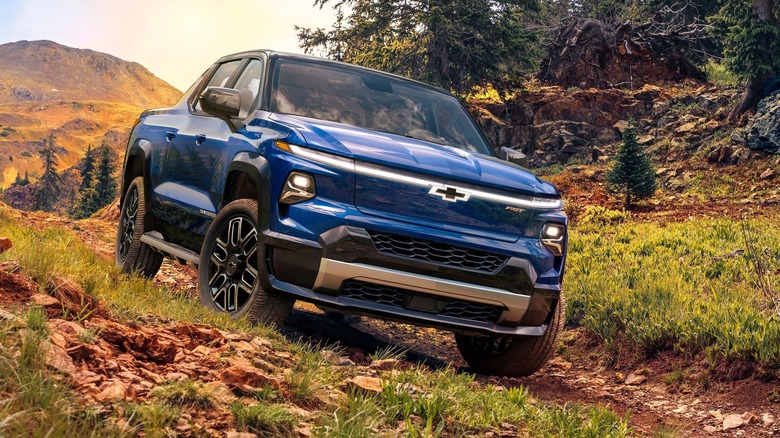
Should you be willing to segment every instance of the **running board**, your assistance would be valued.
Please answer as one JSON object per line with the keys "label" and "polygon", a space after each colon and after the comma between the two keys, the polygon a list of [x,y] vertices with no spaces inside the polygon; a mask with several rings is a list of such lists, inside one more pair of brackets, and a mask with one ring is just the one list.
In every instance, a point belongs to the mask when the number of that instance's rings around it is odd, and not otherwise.
{"label": "running board", "polygon": [[163,253],[164,253],[178,259],[183,260],[198,265],[199,263],[199,254],[181,246],[171,243],[165,241],[160,233],[154,231],[152,232],[147,232],[141,236],[140,241]]}

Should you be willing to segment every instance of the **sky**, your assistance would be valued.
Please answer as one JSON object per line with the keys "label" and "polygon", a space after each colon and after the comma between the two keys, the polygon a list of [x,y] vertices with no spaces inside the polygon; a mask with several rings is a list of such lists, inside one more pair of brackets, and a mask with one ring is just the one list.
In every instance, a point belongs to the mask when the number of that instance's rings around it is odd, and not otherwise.
{"label": "sky", "polygon": [[303,53],[298,44],[294,26],[329,28],[334,20],[334,13],[329,4],[323,9],[312,6],[315,0],[53,0],[0,0],[0,44],[24,40],[51,40],[67,46],[104,52],[126,60],[140,63],[157,76],[184,92],[203,71],[221,56],[245,50],[264,48],[290,52]]}

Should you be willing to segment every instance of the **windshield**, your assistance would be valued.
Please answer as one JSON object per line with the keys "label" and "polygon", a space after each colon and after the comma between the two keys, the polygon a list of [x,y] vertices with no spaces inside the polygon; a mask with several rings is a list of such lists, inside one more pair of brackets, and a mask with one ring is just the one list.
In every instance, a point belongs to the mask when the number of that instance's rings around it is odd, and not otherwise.
{"label": "windshield", "polygon": [[343,66],[280,59],[275,65],[271,96],[271,111],[349,124],[355,126],[409,137],[483,154],[491,155],[491,151],[473,120],[455,97],[393,77]]}

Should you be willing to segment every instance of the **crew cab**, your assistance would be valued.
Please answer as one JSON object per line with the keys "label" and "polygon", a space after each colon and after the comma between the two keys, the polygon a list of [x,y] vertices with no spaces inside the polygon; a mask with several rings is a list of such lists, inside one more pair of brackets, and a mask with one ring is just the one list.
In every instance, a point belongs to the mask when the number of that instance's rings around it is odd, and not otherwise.
{"label": "crew cab", "polygon": [[567,219],[558,190],[526,169],[520,152],[504,147],[496,153],[462,103],[447,91],[394,75],[344,63],[301,55],[259,50],[225,56],[212,65],[173,107],[143,111],[132,129],[126,151],[121,188],[121,208],[116,241],[116,263],[126,272],[153,277],[165,256],[197,265],[200,300],[209,308],[261,324],[282,324],[297,299],[339,312],[365,315],[453,331],[461,354],[479,372],[515,376],[532,374],[550,358],[563,323],[565,303],[562,287],[567,241]]}

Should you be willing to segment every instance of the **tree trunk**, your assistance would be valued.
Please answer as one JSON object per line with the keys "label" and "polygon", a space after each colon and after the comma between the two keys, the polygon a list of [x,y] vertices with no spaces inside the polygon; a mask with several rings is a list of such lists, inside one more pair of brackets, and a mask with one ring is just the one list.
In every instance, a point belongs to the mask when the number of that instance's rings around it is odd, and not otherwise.
{"label": "tree trunk", "polygon": [[631,199],[631,195],[630,190],[626,187],[625,196],[624,210],[631,210],[631,204],[632,206]]}
{"label": "tree trunk", "polygon": [[763,85],[769,76],[766,75],[758,78],[753,78],[749,80],[738,102],[734,107],[729,114],[728,119],[729,122],[734,122],[738,120],[743,113],[756,106],[760,100],[764,97],[761,90]]}
{"label": "tree trunk", "polygon": [[[733,108],[728,117],[728,121],[733,122],[737,120],[746,111],[756,106],[759,101],[764,97],[761,91],[762,86],[771,75],[763,75],[765,76],[751,78],[748,82],[742,95],[736,106]],[[773,6],[774,0],[753,0],[752,12],[759,20],[771,22],[776,26],[780,25],[773,12]]]}

